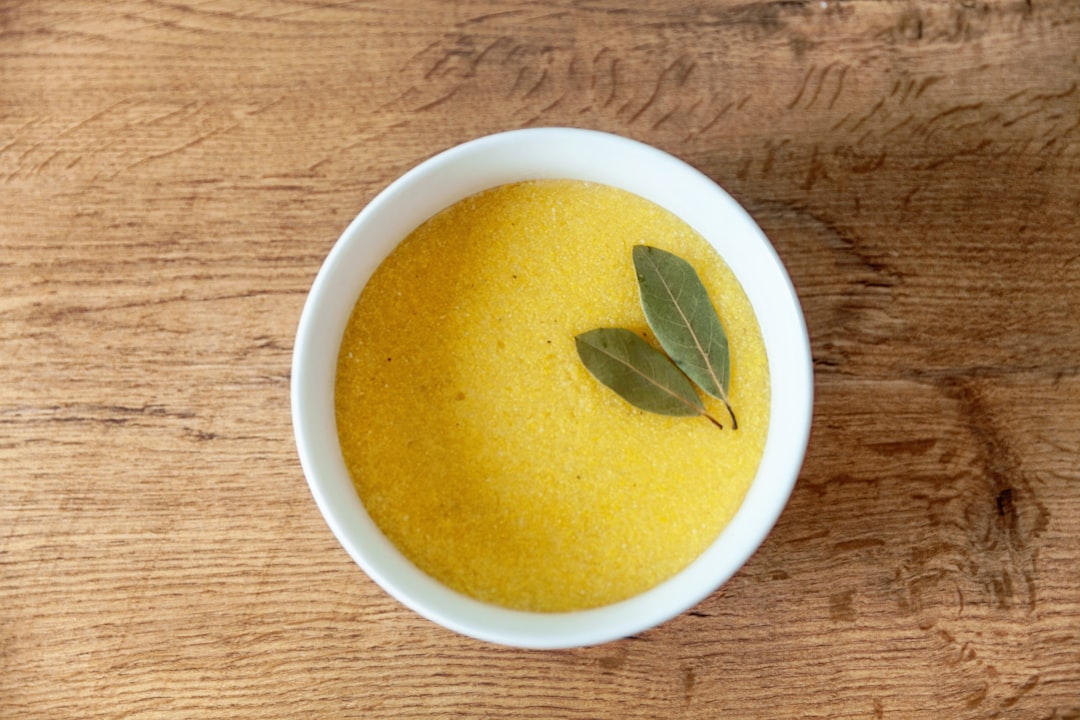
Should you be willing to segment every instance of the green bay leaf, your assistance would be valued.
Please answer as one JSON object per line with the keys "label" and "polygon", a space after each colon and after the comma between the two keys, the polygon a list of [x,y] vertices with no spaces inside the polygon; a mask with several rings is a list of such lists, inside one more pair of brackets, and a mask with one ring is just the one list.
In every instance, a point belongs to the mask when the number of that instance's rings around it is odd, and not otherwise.
{"label": "green bay leaf", "polygon": [[633,247],[633,260],[637,276],[642,306],[650,327],[666,353],[684,373],[706,393],[723,401],[732,419],[732,427],[737,429],[737,422],[728,398],[730,375],[730,357],[728,340],[718,315],[698,274],[688,262],[674,254],[651,246],[641,245]]}
{"label": "green bay leaf", "polygon": [[704,416],[719,427],[718,422],[708,415],[691,382],[664,354],[654,348],[632,331],[621,328],[600,328],[575,336],[575,342],[579,356],[586,369],[599,381],[637,408],[655,413],[674,416]]}

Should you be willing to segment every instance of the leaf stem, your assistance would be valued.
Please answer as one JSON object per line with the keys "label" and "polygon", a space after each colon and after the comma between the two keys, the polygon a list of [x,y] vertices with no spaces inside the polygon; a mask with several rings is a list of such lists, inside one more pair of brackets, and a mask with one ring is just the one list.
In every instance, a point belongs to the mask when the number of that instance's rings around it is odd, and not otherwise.
{"label": "leaf stem", "polygon": [[738,424],[735,415],[731,406],[729,402],[724,398],[724,403],[731,417],[732,421],[732,430],[738,430]]}
{"label": "leaf stem", "polygon": [[702,413],[703,416],[717,427],[722,430],[724,426],[720,422],[707,413]]}

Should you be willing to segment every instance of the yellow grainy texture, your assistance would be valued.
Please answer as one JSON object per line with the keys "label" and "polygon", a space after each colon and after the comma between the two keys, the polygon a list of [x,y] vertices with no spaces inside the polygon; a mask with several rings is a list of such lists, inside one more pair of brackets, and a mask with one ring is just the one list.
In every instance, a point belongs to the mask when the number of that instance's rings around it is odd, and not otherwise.
{"label": "yellow grainy texture", "polygon": [[[647,590],[684,568],[714,540],[739,506],[759,464],[769,421],[769,378],[761,333],[744,291],[714,250],[681,220],[656,205],[619,189],[576,181],[536,181],[499,187],[466,199],[436,215],[411,234],[377,270],[360,297],[342,341],[336,385],[337,422],[344,456],[360,497],[379,528],[422,570],[460,592],[498,605],[537,611],[566,611],[610,604]],[[593,379],[577,358],[574,335],[598,327],[617,325],[650,335],[639,300],[631,253],[634,244],[651,244],[682,256],[698,270],[729,334],[732,358],[730,399],[739,419],[739,430],[719,430],[703,418],[673,418],[638,411]],[[711,415],[728,420],[721,402],[705,398]]]}

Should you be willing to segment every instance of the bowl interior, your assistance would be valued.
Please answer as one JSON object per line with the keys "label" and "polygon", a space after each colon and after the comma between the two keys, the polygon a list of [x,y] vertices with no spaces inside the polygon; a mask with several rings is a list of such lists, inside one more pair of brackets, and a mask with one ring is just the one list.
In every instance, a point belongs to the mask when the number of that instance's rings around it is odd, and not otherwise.
{"label": "bowl interior", "polygon": [[[523,647],[544,648],[584,646],[621,638],[660,624],[698,603],[734,574],[763,541],[783,509],[796,480],[808,440],[812,405],[812,365],[805,323],[791,282],[773,248],[748,214],[710,179],[680,160],[649,146],[606,133],[565,128],[545,128],[505,132],[460,145],[423,162],[386,188],[351,223],[330,252],[313,285],[301,317],[294,350],[291,395],[294,429],[301,462],[315,501],[337,539],[365,572],[395,598],[428,619],[461,633],[492,642]],[[668,581],[634,598],[605,607],[570,613],[530,613],[497,607],[471,599],[440,584],[413,566],[378,530],[360,503],[338,447],[334,408],[334,386],[338,351],[347,320],[367,280],[398,243],[422,222],[454,202],[490,187],[531,179],[578,179],[615,186],[639,195],[673,212],[701,234],[720,254],[739,279],[756,312],[768,356],[771,390],[770,424],[760,468],[737,514],[715,542],[693,563]]]}

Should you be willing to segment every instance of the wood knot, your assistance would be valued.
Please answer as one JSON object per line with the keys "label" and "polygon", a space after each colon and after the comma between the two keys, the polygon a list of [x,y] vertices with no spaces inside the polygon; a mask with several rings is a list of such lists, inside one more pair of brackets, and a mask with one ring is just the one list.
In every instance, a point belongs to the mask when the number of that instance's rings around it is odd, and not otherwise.
{"label": "wood knot", "polygon": [[1002,520],[1006,528],[1015,530],[1017,513],[1014,503],[1014,491],[1012,487],[1007,487],[1000,491],[996,498],[997,513]]}

